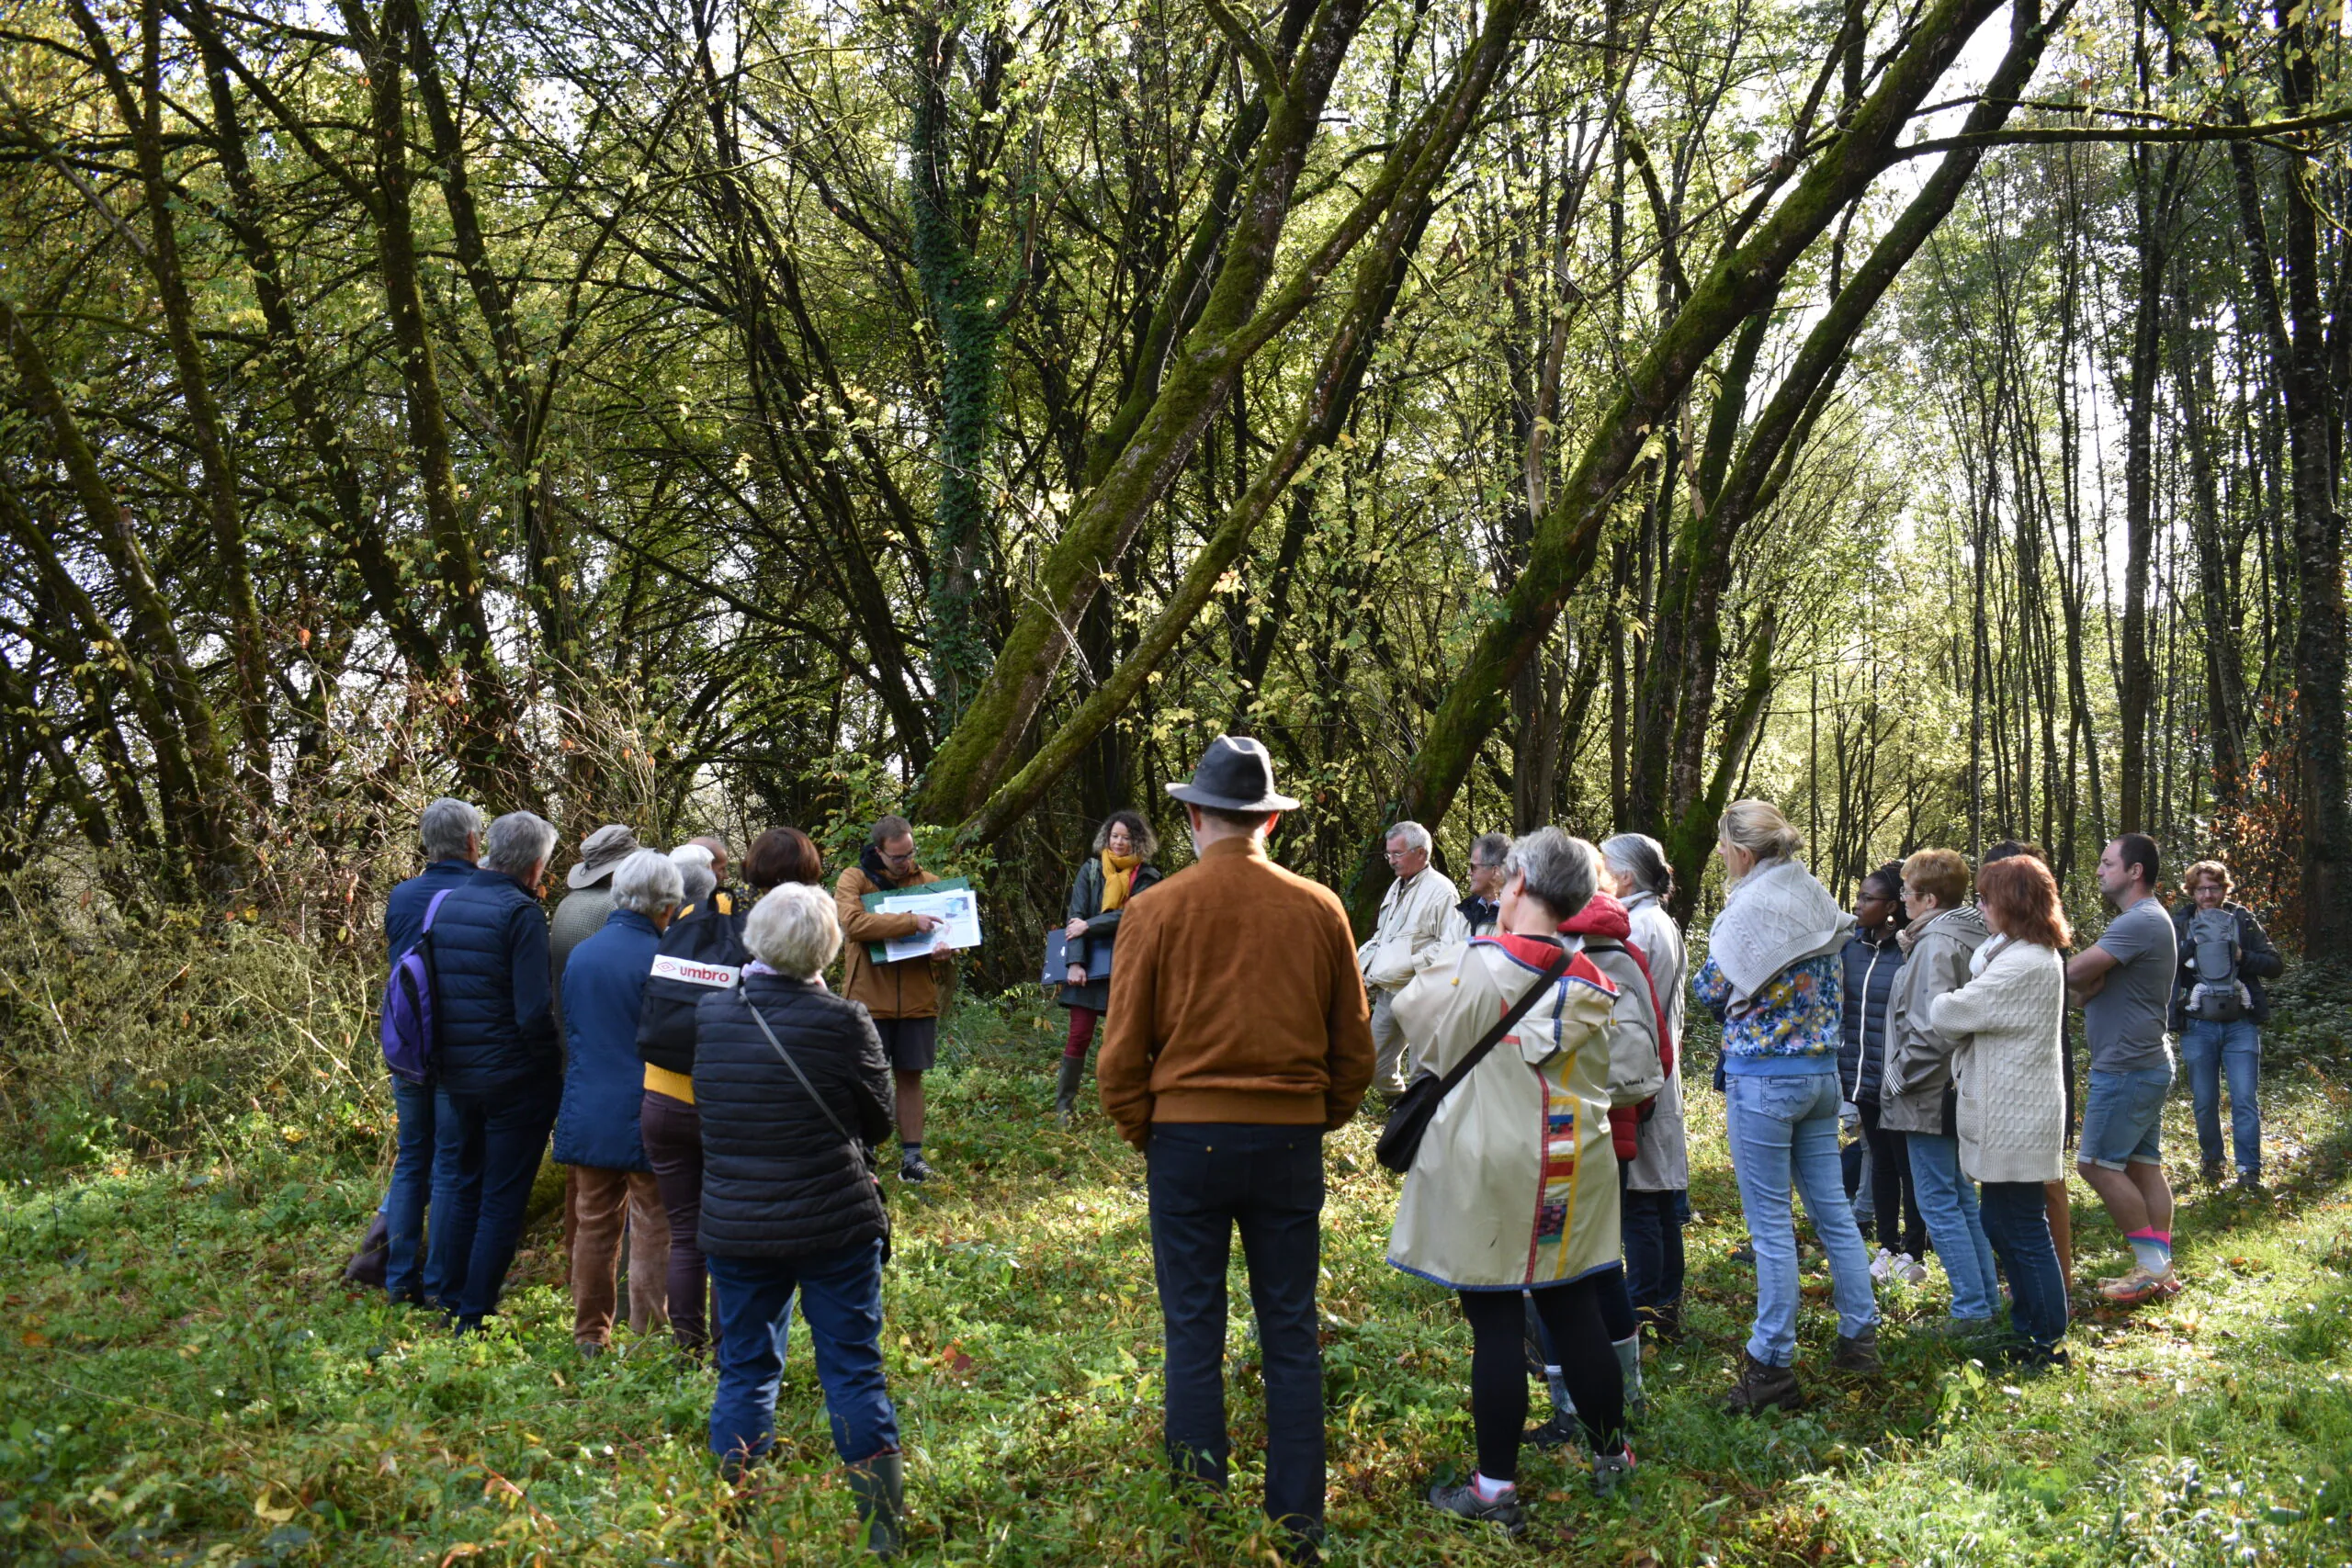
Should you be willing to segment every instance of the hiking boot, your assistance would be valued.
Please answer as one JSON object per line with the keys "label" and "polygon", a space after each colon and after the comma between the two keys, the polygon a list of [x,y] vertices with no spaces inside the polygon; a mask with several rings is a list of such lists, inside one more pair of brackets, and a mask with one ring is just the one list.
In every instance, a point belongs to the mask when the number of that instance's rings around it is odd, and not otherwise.
{"label": "hiking boot", "polygon": [[1839,1335],[1831,1363],[1837,1370],[1863,1374],[1875,1374],[1883,1371],[1883,1364],[1877,1349],[1877,1331],[1874,1325],[1853,1337]]}
{"label": "hiking boot", "polygon": [[1752,1415],[1768,1408],[1795,1409],[1802,1404],[1803,1395],[1793,1369],[1762,1364],[1743,1349],[1741,1375],[1722,1405],[1727,1415]]}
{"label": "hiking boot", "polygon": [[2202,1163],[2199,1180],[2208,1187],[2218,1187],[2223,1180],[2224,1168],[2222,1162],[2217,1159],[2210,1159]]}
{"label": "hiking boot", "polygon": [[1522,1436],[1522,1443],[1542,1450],[1549,1450],[1568,1445],[1581,1437],[1581,1423],[1575,1416],[1556,1411],[1543,1423],[1528,1429]]}
{"label": "hiking boot", "polygon": [[2118,1305],[2137,1305],[2154,1299],[2168,1298],[2179,1292],[2181,1283],[2175,1270],[2168,1268],[2163,1275],[2156,1275],[2143,1267],[2136,1267],[2126,1275],[2100,1283],[2099,1293],[2106,1301]]}
{"label": "hiking boot", "polygon": [[2240,1171],[2237,1176],[2235,1182],[2236,1190],[2243,1194],[2261,1195],[2265,1190],[2257,1174],[2250,1171]]}
{"label": "hiking boot", "polygon": [[1085,1066],[1084,1058],[1065,1056],[1061,1059],[1057,1085],[1056,1113],[1058,1125],[1067,1129],[1075,1116],[1077,1093],[1083,1077]]}
{"label": "hiking boot", "polygon": [[1433,1483],[1427,1494],[1429,1503],[1440,1511],[1467,1521],[1497,1525],[1514,1540],[1524,1536],[1527,1527],[1525,1513],[1518,1501],[1515,1489],[1490,1502],[1479,1498],[1474,1482],[1466,1481],[1453,1484]]}
{"label": "hiking boot", "polygon": [[1909,1332],[1914,1335],[1954,1344],[1966,1344],[1987,1337],[1997,1331],[2000,1325],[1997,1318],[1991,1316],[1966,1317],[1948,1315],[1912,1325]]}
{"label": "hiking boot", "polygon": [[847,1470],[847,1478],[865,1535],[867,1552],[877,1558],[888,1559],[896,1556],[901,1548],[904,1481],[903,1454],[886,1451]]}
{"label": "hiking boot", "polygon": [[1623,1444],[1620,1453],[1613,1455],[1594,1455],[1589,1486],[1597,1498],[1607,1499],[1614,1495],[1622,1486],[1630,1483],[1637,1465],[1630,1444]]}
{"label": "hiking boot", "polygon": [[899,1178],[902,1182],[920,1184],[930,1181],[935,1177],[935,1170],[919,1155],[902,1156],[899,1171]]}

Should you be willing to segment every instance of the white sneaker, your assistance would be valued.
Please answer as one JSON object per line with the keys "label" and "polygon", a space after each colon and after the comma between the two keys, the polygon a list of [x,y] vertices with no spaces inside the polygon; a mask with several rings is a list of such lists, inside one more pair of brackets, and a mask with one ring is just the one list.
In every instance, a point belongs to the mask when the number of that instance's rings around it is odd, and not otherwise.
{"label": "white sneaker", "polygon": [[1929,1277],[1928,1269],[1907,1253],[1898,1255],[1894,1260],[1892,1269],[1894,1275],[1907,1284],[1917,1287],[1924,1284]]}
{"label": "white sneaker", "polygon": [[1870,1272],[1873,1280],[1882,1280],[1886,1279],[1894,1264],[1894,1255],[1887,1248],[1880,1247],[1870,1265]]}

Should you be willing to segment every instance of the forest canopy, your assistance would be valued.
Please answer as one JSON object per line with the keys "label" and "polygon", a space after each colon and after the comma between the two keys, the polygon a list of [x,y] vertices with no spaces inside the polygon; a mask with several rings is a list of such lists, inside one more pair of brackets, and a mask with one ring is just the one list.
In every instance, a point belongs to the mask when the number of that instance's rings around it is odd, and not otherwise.
{"label": "forest canopy", "polygon": [[1102,814],[1133,805],[1182,840],[1161,789],[1220,731],[1261,736],[1304,809],[1276,848],[1367,913],[1382,892],[1381,828],[1415,817],[1457,861],[1476,832],[1547,823],[1658,835],[1690,901],[1727,798],[1770,795],[1803,827],[1833,888],[1910,848],[2038,840],[2064,880],[2122,829],[2233,861],[2243,890],[2313,958],[2352,959],[2340,468],[2352,360],[2342,7],[2066,0],[1439,6],[1421,0],[978,3],[28,0],[0,30],[0,866],[137,919],[184,902],[348,919],[439,792],[671,838],[792,820],[838,843],[882,809],[913,817],[933,858],[993,871],[991,898],[1034,930]]}

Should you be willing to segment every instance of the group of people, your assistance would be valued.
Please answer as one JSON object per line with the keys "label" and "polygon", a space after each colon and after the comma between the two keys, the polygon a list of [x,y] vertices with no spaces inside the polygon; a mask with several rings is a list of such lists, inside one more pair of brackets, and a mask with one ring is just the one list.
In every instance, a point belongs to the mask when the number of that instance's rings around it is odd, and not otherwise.
{"label": "group of people", "polygon": [[[767,1450],[794,1302],[808,1323],[839,1447],[876,1551],[894,1547],[904,1478],[881,1356],[881,1274],[889,1228],[872,1153],[896,1133],[902,1181],[933,1179],[922,1151],[922,1076],[935,1062],[943,949],[891,962],[866,946],[934,931],[936,916],[869,908],[869,897],[937,880],[918,863],[909,824],[886,817],[831,893],[818,847],[796,827],[764,830],[743,857],[739,894],[725,840],[701,836],[662,853],[616,823],[587,834],[551,918],[541,903],[558,831],[532,812],[507,813],[486,825],[469,802],[439,798],[419,822],[427,867],[391,891],[384,921],[392,961],[421,949],[430,975],[433,1049],[422,1077],[394,1076],[397,1146],[388,1201],[385,1288],[393,1302],[440,1310],[460,1333],[478,1330],[498,1304],[549,1144],[565,1174],[564,1226],[576,1345],[589,1356],[606,1350],[618,1312],[620,1249],[628,1246],[628,1323],[640,1335],[667,1329],[682,1349],[717,1363],[710,1450],[737,1473]],[[839,994],[823,977],[849,942]]]}
{"label": "group of people", "polygon": [[[1239,1229],[1266,1393],[1265,1507],[1296,1561],[1315,1558],[1323,1532],[1325,1438],[1317,1310],[1324,1140],[1372,1099],[1395,1111],[1382,1156],[1405,1172],[1387,1255],[1392,1266],[1457,1293],[1470,1331],[1475,1471],[1428,1494],[1442,1513],[1523,1531],[1516,1473],[1522,1444],[1581,1446],[1603,1496],[1634,1472],[1626,1426],[1642,1404],[1642,1341],[1682,1337],[1688,1180],[1681,1048],[1687,999],[1722,1021],[1718,1087],[1757,1278],[1755,1314],[1726,1407],[1741,1414],[1798,1404],[1799,1194],[1830,1269],[1839,1370],[1878,1371],[1878,1278],[1921,1280],[1930,1248],[1951,1280],[1950,1332],[2024,1367],[2064,1363],[2072,1254],[2062,1166],[2073,1109],[2064,1010],[2083,1006],[2092,1061],[2077,1167],[2127,1236],[2135,1266],[2100,1289],[2125,1304],[2178,1291],[2157,1126],[2181,1028],[2210,1176],[2219,1157],[2218,1079],[2229,1078],[2241,1180],[2260,1177],[2254,1072],[2274,953],[2217,862],[2192,866],[2177,916],[2155,900],[2156,848],[2136,834],[2107,846],[2099,884],[2120,911],[2098,942],[2076,953],[2053,875],[2031,845],[1999,845],[1973,873],[1957,852],[1930,848],[1871,874],[1851,913],[1804,867],[1799,833],[1768,802],[1734,802],[1718,827],[1727,897],[1690,971],[1661,846],[1634,833],[1592,844],[1553,828],[1473,841],[1466,896],[1433,866],[1427,829],[1401,821],[1386,836],[1395,879],[1363,944],[1331,891],[1272,862],[1265,842],[1292,808],[1260,743],[1224,736],[1170,793],[1186,810],[1193,863],[1162,878],[1147,820],[1125,810],[1104,821],[1066,906],[1059,999],[1069,1012],[1055,1110],[1069,1120],[1097,1033],[1097,1100],[1142,1156],[1165,1341],[1164,1445],[1181,1492],[1221,1495],[1230,1465],[1223,1378],[1231,1235]],[[932,929],[868,896],[927,882],[904,820],[885,818],[830,897],[815,846],[795,829],[770,829],[744,860],[748,900],[728,889],[725,843],[697,839],[663,856],[616,826],[589,836],[549,936],[538,898],[555,829],[525,812],[481,827],[471,807],[443,799],[424,813],[425,872],[394,891],[386,921],[393,955],[431,943],[441,1021],[433,1082],[395,1084],[401,1132],[390,1205],[393,1297],[440,1304],[464,1330],[494,1308],[548,1130],[571,1174],[566,1201],[577,1341],[593,1353],[611,1333],[618,1247],[631,1237],[630,1320],[717,1360],[709,1447],[731,1477],[765,1453],[796,1296],[871,1551],[896,1551],[904,1478],[879,1344],[888,1227],[876,1152],[896,1133],[904,1180],[923,1180],[922,1077],[936,1052],[940,954],[884,963],[878,943]],[[1874,1267],[1841,1169],[1840,1122],[1859,1122],[1874,1186]],[[1526,1428],[1531,1353],[1553,1395],[1549,1418]],[[823,977],[847,942],[839,994]]]}

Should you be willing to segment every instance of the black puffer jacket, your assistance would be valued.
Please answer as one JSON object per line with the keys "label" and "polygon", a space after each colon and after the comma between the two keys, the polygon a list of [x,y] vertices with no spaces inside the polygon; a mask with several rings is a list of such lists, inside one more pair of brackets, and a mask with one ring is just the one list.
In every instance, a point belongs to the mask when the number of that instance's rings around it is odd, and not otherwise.
{"label": "black puffer jacket", "polygon": [[[751,971],[738,987],[707,995],[698,1005],[693,1080],[705,1154],[698,1243],[706,1254],[732,1258],[791,1258],[839,1252],[879,1239],[887,1230],[880,1193],[865,1151],[892,1127],[893,1101],[888,1064],[866,1008],[802,981]],[[762,1032],[751,1010],[755,1008],[856,1145],[843,1138]]]}

